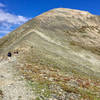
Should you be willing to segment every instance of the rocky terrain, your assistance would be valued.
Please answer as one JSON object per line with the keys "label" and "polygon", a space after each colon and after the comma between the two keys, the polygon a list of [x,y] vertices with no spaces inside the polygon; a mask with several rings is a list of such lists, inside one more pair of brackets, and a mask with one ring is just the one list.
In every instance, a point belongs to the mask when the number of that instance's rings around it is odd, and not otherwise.
{"label": "rocky terrain", "polygon": [[[3,100],[100,100],[100,16],[94,15],[90,13],[85,11],[75,10],[63,8],[58,8],[49,11],[43,14],[32,19],[4,37],[0,39],[0,99]],[[7,57],[8,52],[12,52],[12,57]]]}

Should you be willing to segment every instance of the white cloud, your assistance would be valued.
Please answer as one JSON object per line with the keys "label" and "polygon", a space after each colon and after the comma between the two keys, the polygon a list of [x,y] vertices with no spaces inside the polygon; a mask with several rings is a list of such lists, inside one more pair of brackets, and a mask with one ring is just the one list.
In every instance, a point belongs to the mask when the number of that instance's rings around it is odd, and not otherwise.
{"label": "white cloud", "polygon": [[0,30],[1,35],[5,35],[5,34],[10,32],[11,31],[4,30]]}
{"label": "white cloud", "polygon": [[0,9],[0,23],[7,22],[5,23],[14,24],[21,24],[29,20],[29,19],[25,17],[20,15],[16,15],[6,12],[5,11]]}
{"label": "white cloud", "polygon": [[5,5],[1,3],[0,2],[0,7],[5,7]]}
{"label": "white cloud", "polygon": [[[0,36],[1,38],[1,34],[5,34],[4,35],[14,29],[11,27],[15,27],[15,28],[29,20],[31,18],[27,18],[23,16],[19,15],[15,15],[5,11],[6,10],[0,9]],[[0,4],[0,7],[3,7],[6,6],[1,3]]]}

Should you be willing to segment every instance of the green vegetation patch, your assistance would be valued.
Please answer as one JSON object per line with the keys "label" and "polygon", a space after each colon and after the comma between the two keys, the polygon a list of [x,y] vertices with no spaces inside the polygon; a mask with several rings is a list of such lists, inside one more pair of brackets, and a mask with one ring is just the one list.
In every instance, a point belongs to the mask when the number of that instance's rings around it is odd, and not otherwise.
{"label": "green vegetation patch", "polygon": [[[41,95],[44,97],[49,98],[51,93],[50,89],[49,88],[48,83],[44,82],[46,83],[38,82],[34,82],[28,81],[28,83],[32,88],[34,92],[35,90],[36,94]],[[39,99],[38,97],[37,100]]]}
{"label": "green vegetation patch", "polygon": [[2,97],[3,99],[3,93],[1,89],[0,92],[0,100],[1,100]]}

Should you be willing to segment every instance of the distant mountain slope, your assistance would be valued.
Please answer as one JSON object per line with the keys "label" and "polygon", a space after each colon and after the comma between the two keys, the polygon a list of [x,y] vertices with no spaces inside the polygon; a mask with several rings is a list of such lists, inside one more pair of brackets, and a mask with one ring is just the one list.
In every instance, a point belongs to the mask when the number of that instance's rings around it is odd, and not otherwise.
{"label": "distant mountain slope", "polygon": [[[27,46],[29,45],[37,48],[44,52],[46,51],[48,52],[48,56],[49,55],[55,54],[49,59],[55,59],[59,60],[59,58],[63,60],[60,60],[65,65],[74,67],[70,64],[66,64],[70,62],[70,61],[75,64],[76,68],[82,69],[80,66],[84,66],[82,68],[84,70],[88,69],[94,72],[100,72],[100,61],[99,63],[100,58],[99,54],[100,54],[100,17],[98,16],[93,15],[87,12],[76,10],[66,9],[62,8],[58,8],[47,12],[31,20],[20,27],[1,39],[0,42],[0,48],[3,48],[4,46],[3,52],[6,51],[13,50],[13,49],[18,47],[22,48],[23,47],[22,45]],[[59,56],[58,59],[57,57],[56,59],[56,55]]]}
{"label": "distant mountain slope", "polygon": [[1,39],[0,40],[0,51],[1,55],[3,55],[8,54],[6,53],[10,51],[12,52],[17,50],[18,51],[20,56],[19,58],[21,62],[27,61],[27,63],[33,63],[46,66],[50,66],[55,67],[67,73],[72,73],[80,75],[82,75],[96,79],[96,78],[100,79],[100,16],[93,15],[87,12],[83,11],[69,9],[63,8],[57,8],[59,9],[54,9],[34,18],[28,22],[18,28]]}

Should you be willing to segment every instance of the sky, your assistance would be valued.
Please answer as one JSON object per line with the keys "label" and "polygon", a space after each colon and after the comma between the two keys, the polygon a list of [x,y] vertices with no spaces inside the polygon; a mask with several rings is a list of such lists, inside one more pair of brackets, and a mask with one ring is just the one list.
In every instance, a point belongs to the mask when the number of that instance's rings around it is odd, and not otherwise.
{"label": "sky", "polygon": [[100,15],[100,0],[0,0],[0,38],[4,36],[8,33],[12,31],[18,27],[32,18],[34,18],[34,17],[39,15],[42,14],[42,13],[55,8],[66,8],[82,10],[87,11],[91,13],[96,15]]}

